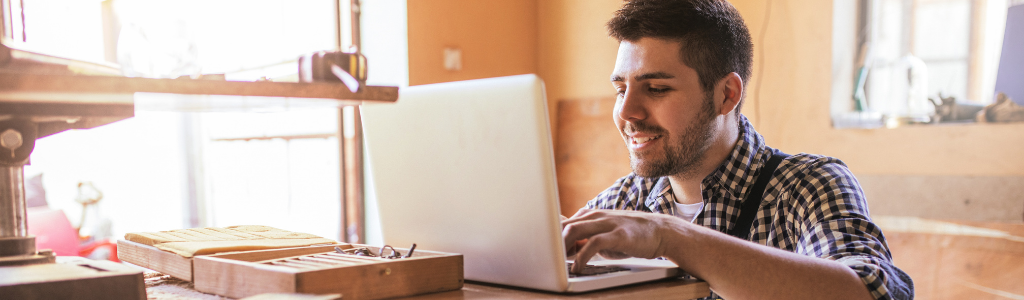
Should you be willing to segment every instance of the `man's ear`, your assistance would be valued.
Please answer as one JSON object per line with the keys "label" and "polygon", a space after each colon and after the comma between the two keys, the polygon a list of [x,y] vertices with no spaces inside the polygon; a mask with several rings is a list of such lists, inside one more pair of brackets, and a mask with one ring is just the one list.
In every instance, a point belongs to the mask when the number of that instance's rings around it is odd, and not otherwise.
{"label": "man's ear", "polygon": [[741,77],[735,72],[731,72],[722,78],[716,85],[715,99],[718,107],[718,114],[723,115],[731,113],[736,109],[743,95],[743,82]]}

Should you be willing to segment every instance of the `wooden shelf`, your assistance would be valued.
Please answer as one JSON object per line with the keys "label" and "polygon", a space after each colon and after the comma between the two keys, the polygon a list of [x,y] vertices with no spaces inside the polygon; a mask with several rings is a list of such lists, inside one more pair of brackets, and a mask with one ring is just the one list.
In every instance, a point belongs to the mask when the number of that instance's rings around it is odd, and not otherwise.
{"label": "wooden shelf", "polygon": [[118,76],[121,72],[115,65],[75,60],[47,55],[4,44],[0,40],[0,121],[11,119],[27,120],[39,125],[41,137],[65,130],[90,128],[133,117],[135,111],[217,112],[284,111],[299,108],[319,108],[396,102],[399,88],[384,86],[365,86],[354,94],[344,84],[323,82],[313,83],[275,82],[266,81],[252,82],[212,80],[134,78]]}
{"label": "wooden shelf", "polygon": [[0,41],[0,103],[5,109],[0,111],[0,117],[17,115],[16,111],[31,111],[33,116],[60,108],[67,110],[67,104],[89,107],[111,105],[132,106],[135,110],[193,111],[237,111],[287,109],[298,107],[334,107],[396,101],[398,96],[398,87],[364,86],[354,94],[344,84],[327,82],[307,83],[258,81],[254,82],[211,80],[134,78],[118,76],[121,72],[115,65],[62,58],[39,53],[24,49],[25,45],[11,46]]}
{"label": "wooden shelf", "polygon": [[350,92],[344,84],[337,83],[249,82],[181,79],[160,79],[54,74],[39,74],[0,72],[0,120],[12,117],[29,119],[53,128],[41,131],[40,137],[72,128],[91,128],[134,116],[135,110],[154,111],[210,112],[282,111],[299,108],[326,107],[336,107],[374,103],[389,103],[397,101],[398,87],[366,86],[356,93]]}
{"label": "wooden shelf", "polygon": [[0,73],[0,102],[118,104],[132,103],[135,93],[152,93],[197,96],[208,98],[207,96],[254,97],[267,97],[271,99],[252,100],[267,105],[287,106],[289,101],[300,101],[308,105],[320,104],[333,106],[356,105],[374,102],[393,102],[397,100],[398,87],[366,86],[356,93],[349,91],[346,86],[340,83],[247,82],[179,79],[158,79],[103,76],[59,75],[12,73]]}

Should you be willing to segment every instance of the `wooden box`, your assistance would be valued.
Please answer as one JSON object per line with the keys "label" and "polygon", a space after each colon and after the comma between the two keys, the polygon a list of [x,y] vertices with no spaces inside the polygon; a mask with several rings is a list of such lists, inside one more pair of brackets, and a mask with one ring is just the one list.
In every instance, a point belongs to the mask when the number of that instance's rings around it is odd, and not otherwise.
{"label": "wooden box", "polygon": [[[337,245],[240,252],[198,256],[193,259],[193,281],[196,290],[228,297],[239,298],[265,293],[275,293],[342,294],[344,299],[377,299],[406,296],[462,289],[463,283],[463,255],[428,251],[416,250],[412,257],[392,259],[359,256],[336,253],[334,248],[348,249],[365,245]],[[407,253],[408,249],[398,249],[402,254]]]}

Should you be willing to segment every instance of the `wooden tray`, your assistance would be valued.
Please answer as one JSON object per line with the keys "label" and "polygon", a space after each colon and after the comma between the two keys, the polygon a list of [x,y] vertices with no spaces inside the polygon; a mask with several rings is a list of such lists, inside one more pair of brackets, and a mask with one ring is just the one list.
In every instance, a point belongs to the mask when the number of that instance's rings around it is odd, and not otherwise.
{"label": "wooden tray", "polygon": [[[338,254],[334,251],[335,246],[345,249],[366,245],[337,245],[240,252],[197,256],[193,260],[195,290],[235,298],[240,298],[265,293],[297,293],[324,294],[341,293],[344,299],[377,299],[406,296],[462,289],[463,283],[463,258],[461,254],[416,250],[412,257],[395,259]],[[395,248],[402,253],[407,253],[408,249]]]}
{"label": "wooden tray", "polygon": [[[143,244],[124,240],[118,240],[117,245],[118,258],[122,261],[165,274],[170,275],[176,278],[187,281],[193,281],[193,259],[184,257],[174,253]],[[348,244],[336,244],[335,246],[343,246]]]}

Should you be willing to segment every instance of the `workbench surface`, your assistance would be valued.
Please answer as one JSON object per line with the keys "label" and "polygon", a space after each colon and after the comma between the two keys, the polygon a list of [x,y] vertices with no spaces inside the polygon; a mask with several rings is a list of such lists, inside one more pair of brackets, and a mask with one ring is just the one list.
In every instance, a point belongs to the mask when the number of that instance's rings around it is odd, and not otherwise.
{"label": "workbench surface", "polygon": [[[467,282],[461,290],[447,292],[428,294],[405,298],[418,300],[441,299],[660,299],[664,298],[681,299],[689,299],[707,297],[710,293],[709,285],[705,282],[700,281],[677,279],[666,279],[658,281],[633,285],[612,289],[573,295],[541,292],[474,282]],[[148,300],[183,300],[188,299],[211,300],[232,299],[203,293],[194,290],[191,283],[156,272],[147,272],[145,277]]]}

